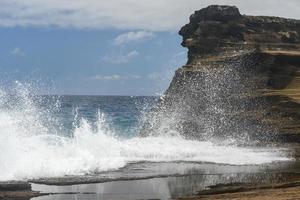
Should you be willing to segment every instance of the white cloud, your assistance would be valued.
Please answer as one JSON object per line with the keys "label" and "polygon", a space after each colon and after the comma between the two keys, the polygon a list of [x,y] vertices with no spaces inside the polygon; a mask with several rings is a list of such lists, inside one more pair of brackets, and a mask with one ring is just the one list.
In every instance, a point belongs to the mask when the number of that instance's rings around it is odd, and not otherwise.
{"label": "white cloud", "polygon": [[176,31],[184,24],[188,21],[188,17],[195,11],[211,4],[224,4],[235,5],[239,7],[242,13],[253,15],[273,15],[294,18],[300,18],[300,14],[299,10],[300,4],[300,0],[290,0],[286,1],[278,0],[253,0],[249,1],[235,0],[108,0],[39,0],[0,0],[0,26],[48,26],[81,28],[98,29],[111,28],[159,31],[166,30]]}
{"label": "white cloud", "polygon": [[88,79],[91,80],[106,81],[110,81],[125,80],[129,80],[138,79],[142,78],[142,77],[138,75],[134,75],[122,76],[117,74],[109,75],[103,75],[99,74],[94,76],[93,76]]}
{"label": "white cloud", "polygon": [[114,45],[122,45],[128,43],[135,42],[148,39],[154,37],[154,34],[152,32],[146,31],[138,31],[134,32],[132,31],[120,35],[115,38],[113,42]]}
{"label": "white cloud", "polygon": [[162,78],[162,75],[161,74],[157,72],[154,72],[147,75],[147,77],[148,79],[153,80],[158,80]]}
{"label": "white cloud", "polygon": [[97,74],[99,75],[96,75],[92,77],[90,77],[90,80],[102,80],[107,81],[116,80],[120,80],[121,78],[121,76],[116,74],[112,75],[103,75]]}
{"label": "white cloud", "polygon": [[123,64],[127,63],[139,55],[139,52],[135,50],[131,51],[123,55],[106,55],[103,57],[102,57],[101,61],[104,62],[114,64]]}
{"label": "white cloud", "polygon": [[25,52],[21,49],[18,47],[16,47],[10,50],[10,54],[17,56],[25,56]]}
{"label": "white cloud", "polygon": [[139,75],[131,75],[127,77],[129,78],[127,79],[141,79],[143,77]]}

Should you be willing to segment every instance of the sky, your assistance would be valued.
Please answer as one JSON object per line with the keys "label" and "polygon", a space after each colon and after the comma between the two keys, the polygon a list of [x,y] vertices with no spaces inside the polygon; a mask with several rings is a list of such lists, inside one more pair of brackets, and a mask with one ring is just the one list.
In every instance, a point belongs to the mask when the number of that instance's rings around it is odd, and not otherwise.
{"label": "sky", "polygon": [[243,0],[108,0],[0,0],[0,87],[10,87],[16,81],[35,84],[41,94],[51,93],[55,94],[94,95],[160,95],[167,88],[176,69],[185,64],[187,50],[180,45],[181,41],[178,31],[184,24],[188,23],[189,16],[195,11],[212,4],[236,5],[242,14],[255,15],[268,15],[300,19],[300,0],[253,0],[249,1]]}

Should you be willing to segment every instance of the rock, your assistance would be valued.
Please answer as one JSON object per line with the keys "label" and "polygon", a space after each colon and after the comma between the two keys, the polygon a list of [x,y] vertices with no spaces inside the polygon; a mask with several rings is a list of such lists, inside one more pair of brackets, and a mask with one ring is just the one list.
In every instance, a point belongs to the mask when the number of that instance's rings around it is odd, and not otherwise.
{"label": "rock", "polygon": [[183,38],[182,46],[188,48],[188,60],[186,65],[176,71],[175,75],[163,99],[150,115],[152,119],[147,126],[150,133],[165,132],[169,128],[189,138],[200,139],[213,138],[222,141],[226,139],[243,142],[256,141],[260,142],[281,141],[300,142],[300,21],[298,20],[274,17],[241,15],[238,9],[234,6],[224,6],[212,5],[195,12],[190,18],[190,22],[181,28],[179,33]]}
{"label": "rock", "polygon": [[200,21],[217,21],[226,22],[231,20],[235,20],[241,17],[241,15],[237,7],[233,6],[212,5],[211,5],[204,9],[197,11],[192,15],[191,14],[190,21],[192,23],[197,23]]}
{"label": "rock", "polygon": [[279,184],[259,185],[255,185],[239,183],[227,184],[221,184],[210,187],[208,190],[201,191],[193,197],[181,198],[179,199],[183,200],[195,200],[199,199],[204,200],[229,199],[253,200],[262,199],[282,200],[291,199],[298,199],[300,194],[300,186],[299,182],[295,181],[296,182],[291,182]]}
{"label": "rock", "polygon": [[0,199],[4,199],[9,200],[7,199],[14,200],[28,200],[34,197],[42,196],[43,195],[48,195],[45,193],[36,192],[31,190],[31,184],[25,181],[6,181],[4,182],[0,182]]}
{"label": "rock", "polygon": [[31,190],[31,184],[27,182],[23,181],[6,181],[4,182],[0,182],[0,191],[18,191],[27,190]]}

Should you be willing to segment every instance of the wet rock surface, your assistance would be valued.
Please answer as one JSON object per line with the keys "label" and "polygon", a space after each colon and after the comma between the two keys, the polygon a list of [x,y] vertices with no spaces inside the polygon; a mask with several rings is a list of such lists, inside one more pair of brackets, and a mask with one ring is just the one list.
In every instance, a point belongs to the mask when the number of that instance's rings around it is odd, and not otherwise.
{"label": "wet rock surface", "polygon": [[210,189],[199,192],[197,196],[195,196],[188,198],[180,198],[183,199],[188,200],[195,199],[193,200],[200,199],[231,199],[250,200],[265,199],[280,200],[295,199],[299,199],[300,193],[300,182],[290,182],[281,184],[265,185],[260,185],[256,186],[252,185],[247,185],[242,183],[224,184],[215,185],[210,187]]}
{"label": "wet rock surface", "polygon": [[27,190],[31,190],[31,186],[28,182],[20,181],[6,181],[4,182],[0,182],[0,191],[8,191],[23,190],[23,191]]}
{"label": "wet rock surface", "polygon": [[4,182],[0,182],[0,199],[7,200],[28,200],[34,197],[40,196],[43,195],[47,195],[45,194],[41,194],[40,192],[36,192],[31,190],[31,184],[25,181],[8,181]]}

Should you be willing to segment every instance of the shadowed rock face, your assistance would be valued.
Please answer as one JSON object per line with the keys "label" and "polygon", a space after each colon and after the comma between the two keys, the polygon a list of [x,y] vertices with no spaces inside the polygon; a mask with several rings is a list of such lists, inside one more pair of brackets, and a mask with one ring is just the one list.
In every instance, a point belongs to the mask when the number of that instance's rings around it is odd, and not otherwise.
{"label": "shadowed rock face", "polygon": [[[251,16],[241,15],[236,7],[228,6],[221,6],[213,5],[195,12],[190,18],[190,23],[185,25],[180,31],[179,33],[183,38],[182,46],[189,48],[189,57],[188,64],[196,64],[200,62],[199,58],[205,58],[214,55],[222,54],[223,56],[229,56],[236,51],[248,49],[255,49],[263,51],[266,51],[271,54],[295,54],[299,56],[300,28],[300,20],[287,19],[275,17],[271,17]],[[279,51],[281,48],[282,52]]]}
{"label": "shadowed rock face", "polygon": [[217,139],[234,139],[240,142],[277,140],[300,142],[300,21],[275,17],[249,16],[241,15],[237,7],[213,5],[195,12],[190,18],[190,22],[183,27],[179,33],[183,38],[182,45],[188,48],[188,60],[186,65],[176,71],[175,75],[163,99],[152,114],[149,126],[153,132],[162,132],[168,128],[187,136],[198,139],[205,139],[209,137]]}

